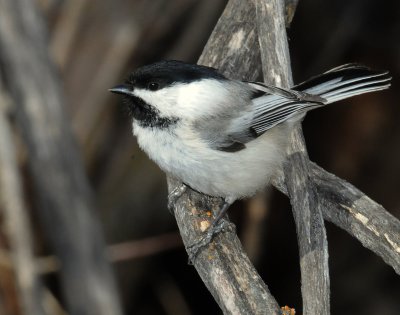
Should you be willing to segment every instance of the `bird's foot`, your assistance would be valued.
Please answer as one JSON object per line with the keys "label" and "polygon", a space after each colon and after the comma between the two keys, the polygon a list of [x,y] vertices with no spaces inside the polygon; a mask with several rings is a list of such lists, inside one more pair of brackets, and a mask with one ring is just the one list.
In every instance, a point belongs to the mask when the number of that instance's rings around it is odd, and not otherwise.
{"label": "bird's foot", "polygon": [[236,226],[232,223],[224,219],[221,219],[213,222],[202,237],[194,243],[188,246],[187,250],[189,258],[189,264],[193,264],[195,260],[201,249],[205,247],[210,244],[214,237],[218,234],[222,232],[235,232]]}

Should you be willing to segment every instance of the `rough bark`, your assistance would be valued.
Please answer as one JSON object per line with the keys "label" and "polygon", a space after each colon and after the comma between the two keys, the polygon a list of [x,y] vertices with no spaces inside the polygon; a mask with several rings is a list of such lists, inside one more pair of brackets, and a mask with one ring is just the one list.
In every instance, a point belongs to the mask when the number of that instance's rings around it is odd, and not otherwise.
{"label": "rough bark", "polygon": [[[217,235],[212,243],[198,254],[194,262],[195,268],[225,314],[280,314],[279,306],[258,274],[245,253],[235,233],[228,232]],[[260,55],[258,49],[250,49],[252,43],[257,41],[257,34],[255,24],[255,10],[252,2],[234,0],[229,2],[214,30],[198,62],[202,64],[215,67],[229,77],[233,78],[255,80],[260,74]],[[221,200],[217,198],[212,198],[190,190],[177,200],[174,209],[176,218],[185,246],[192,244],[201,236],[203,231],[210,223],[215,212],[220,208]],[[180,183],[169,177],[169,192]]]}
{"label": "rough bark", "polygon": [[[287,150],[287,157],[283,167],[283,173],[296,225],[300,258],[301,276],[301,284],[303,303],[303,314],[330,314],[329,297],[330,293],[329,286],[328,245],[322,213],[316,190],[311,182],[307,151],[303,137],[300,123],[291,135],[291,143]],[[285,88],[290,88],[293,83],[288,44],[286,33],[284,12],[285,8],[285,0],[256,0],[256,6],[257,18],[264,82]]]}
{"label": "rough bark", "polygon": [[[348,183],[330,174],[309,161],[302,136],[300,127],[292,134],[292,145],[288,151],[288,159],[283,170],[279,170],[273,180],[273,185],[290,197],[298,230],[303,284],[302,291],[304,302],[304,314],[329,314],[329,285],[327,243],[322,216],[347,231],[364,245],[380,256],[398,272],[400,258],[399,243],[399,221]],[[256,18],[254,2],[232,0],[228,4],[208,42],[198,63],[215,67],[230,78],[256,80],[261,74],[261,58],[265,80],[279,85],[288,86],[292,83],[287,43],[282,18],[282,3],[278,1],[270,1],[264,5],[268,7],[275,3],[275,8],[280,10],[278,24],[271,25],[272,21],[264,19],[265,24]],[[201,277],[225,313],[247,314],[251,313],[262,314],[267,313],[265,304],[272,308],[269,312],[277,312],[277,305],[273,297],[269,294],[265,285],[261,284],[259,277],[243,252],[234,233],[224,233],[218,235],[208,248],[204,249],[197,258],[194,264]],[[186,246],[192,244],[210,224],[215,209],[219,209],[220,200],[199,194],[190,190],[175,202],[174,212]],[[286,6],[286,23],[291,20],[292,9],[296,7],[298,1],[287,1]],[[268,300],[258,299],[248,294],[257,294],[257,286]],[[169,178],[169,192],[178,185],[178,181]],[[264,30],[259,43],[257,28]],[[277,14],[267,10],[263,14]],[[239,275],[231,270],[241,270]],[[215,278],[216,270],[220,276]],[[338,203],[342,199],[343,204]]]}

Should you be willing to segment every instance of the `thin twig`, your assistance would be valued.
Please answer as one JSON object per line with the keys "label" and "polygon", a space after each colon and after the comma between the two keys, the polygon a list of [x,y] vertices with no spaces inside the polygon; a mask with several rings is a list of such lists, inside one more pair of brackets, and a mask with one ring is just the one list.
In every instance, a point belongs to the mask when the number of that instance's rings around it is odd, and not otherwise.
{"label": "thin twig", "polygon": [[[132,260],[156,254],[176,248],[182,247],[182,242],[181,238],[177,232],[172,232],[138,240],[128,241],[107,246],[107,253],[110,263],[117,263],[123,261]],[[36,258],[32,257],[28,262],[35,269],[35,273],[41,275],[57,272],[61,269],[60,261],[53,255],[49,255]],[[10,258],[10,254],[8,251],[0,250],[0,267],[11,269],[15,269],[15,266]]]}
{"label": "thin twig", "polygon": [[182,241],[177,232],[173,232],[171,233],[158,235],[153,237],[149,237],[144,239],[109,245],[107,248],[107,250],[110,261],[115,262],[125,261],[156,254],[165,251],[182,246]]}

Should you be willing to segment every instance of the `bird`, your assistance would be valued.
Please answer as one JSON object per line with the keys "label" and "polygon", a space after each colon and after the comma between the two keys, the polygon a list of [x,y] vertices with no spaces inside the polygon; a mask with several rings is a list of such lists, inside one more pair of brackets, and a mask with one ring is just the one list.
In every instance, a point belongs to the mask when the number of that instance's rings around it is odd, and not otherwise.
{"label": "bird", "polygon": [[[131,116],[133,132],[141,149],[164,171],[193,189],[207,195],[224,198],[224,203],[211,226],[215,228],[230,206],[236,200],[249,197],[264,189],[285,160],[286,150],[290,141],[290,134],[308,111],[357,95],[387,89],[390,85],[391,76],[385,71],[376,71],[359,64],[346,64],[327,71],[289,89],[258,82],[229,79],[215,68],[173,60],[164,60],[140,67],[131,73],[123,83],[112,88],[108,91],[122,95],[123,103]],[[209,229],[208,241],[215,232]]]}

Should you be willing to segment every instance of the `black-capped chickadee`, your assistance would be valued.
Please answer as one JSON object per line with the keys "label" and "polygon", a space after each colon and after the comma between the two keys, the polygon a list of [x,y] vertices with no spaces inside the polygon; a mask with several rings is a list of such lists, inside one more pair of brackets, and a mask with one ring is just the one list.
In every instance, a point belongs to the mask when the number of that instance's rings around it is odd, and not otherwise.
{"label": "black-capped chickadee", "polygon": [[250,196],[265,187],[284,159],[291,131],[307,111],[356,95],[385,89],[390,86],[390,78],[386,72],[373,71],[366,67],[355,64],[349,64],[338,67],[313,78],[290,89],[284,89],[262,83],[230,80],[213,68],[176,61],[162,61],[139,68],[130,75],[124,84],[114,87],[109,91],[124,95],[124,101],[133,117],[133,132],[140,146],[159,166],[163,170],[192,188],[207,195],[223,197],[226,202],[221,212],[225,212],[231,203],[237,199]]}

